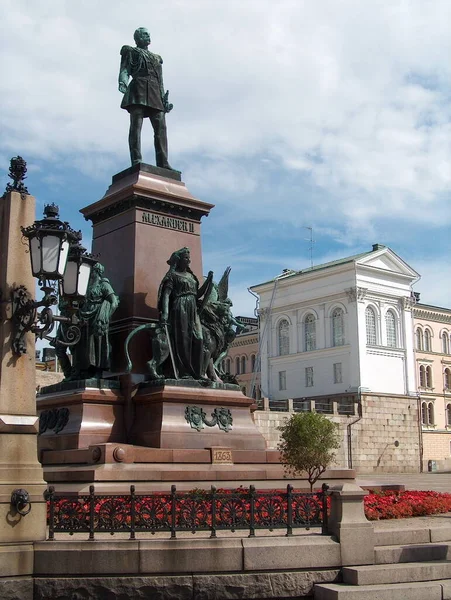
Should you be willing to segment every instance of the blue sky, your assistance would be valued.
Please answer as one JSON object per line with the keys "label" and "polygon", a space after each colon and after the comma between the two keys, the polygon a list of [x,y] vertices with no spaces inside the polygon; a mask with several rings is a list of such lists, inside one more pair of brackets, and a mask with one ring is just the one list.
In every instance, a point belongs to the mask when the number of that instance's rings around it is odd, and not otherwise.
{"label": "blue sky", "polygon": [[[425,303],[451,307],[450,261],[451,181],[451,4],[448,0],[339,0],[196,0],[134,1],[3,0],[0,34],[3,73],[0,83],[0,160],[3,189],[10,157],[20,153],[29,163],[28,186],[37,199],[39,217],[44,203],[57,202],[62,217],[83,232],[86,244],[90,244],[90,225],[83,220],[78,209],[100,199],[114,174],[128,166],[128,114],[121,109],[117,81],[121,45],[133,43],[133,31],[139,26],[149,27],[153,51],[163,56],[165,84],[175,108],[167,118],[171,165],[183,172],[182,178],[193,195],[217,206],[202,224],[204,269],[220,273],[231,264],[231,294],[236,314],[253,314],[254,300],[246,288],[274,277],[284,268],[301,269],[310,265],[308,227],[313,227],[315,264],[368,250],[375,241],[389,246],[423,276],[416,287]],[[148,122],[143,132],[143,160],[153,164],[152,131]]]}

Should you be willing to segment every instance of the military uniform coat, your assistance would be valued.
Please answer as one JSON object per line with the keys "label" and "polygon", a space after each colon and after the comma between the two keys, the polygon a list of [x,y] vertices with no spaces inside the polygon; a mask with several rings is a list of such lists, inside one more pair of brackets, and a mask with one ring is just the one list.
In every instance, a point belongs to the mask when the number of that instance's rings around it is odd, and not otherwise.
{"label": "military uniform coat", "polygon": [[[164,111],[163,103],[162,99],[164,95],[163,81],[162,76],[162,58],[158,55],[141,48],[128,46],[122,46],[121,54],[120,80],[125,83],[129,76],[132,77],[122,100],[121,107],[129,111],[132,106],[137,105],[146,107],[160,111]],[[121,75],[126,75],[125,80]]]}

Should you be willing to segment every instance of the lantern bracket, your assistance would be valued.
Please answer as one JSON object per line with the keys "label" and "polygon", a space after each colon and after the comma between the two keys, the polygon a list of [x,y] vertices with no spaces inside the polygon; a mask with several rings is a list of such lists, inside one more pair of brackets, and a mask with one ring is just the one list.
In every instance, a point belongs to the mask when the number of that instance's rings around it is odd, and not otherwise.
{"label": "lantern bracket", "polygon": [[[58,304],[57,296],[53,287],[44,284],[41,289],[44,293],[44,297],[39,301],[33,300],[27,288],[23,285],[12,289],[12,320],[15,328],[12,344],[13,352],[20,356],[27,352],[24,336],[27,332],[31,332],[41,339],[47,339],[53,346],[62,345],[68,347],[75,345],[80,340],[81,332],[79,327],[80,321],[75,313],[70,317],[54,315],[51,306]],[[70,323],[63,338],[57,339],[49,336],[53,329],[56,322]],[[38,312],[39,307],[43,309]]]}

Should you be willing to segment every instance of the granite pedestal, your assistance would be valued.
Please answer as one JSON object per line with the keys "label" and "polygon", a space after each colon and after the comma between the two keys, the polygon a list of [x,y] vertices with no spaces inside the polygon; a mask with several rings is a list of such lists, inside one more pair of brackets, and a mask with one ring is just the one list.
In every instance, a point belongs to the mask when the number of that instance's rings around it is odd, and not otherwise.
{"label": "granite pedestal", "polygon": [[[168,268],[167,261],[174,251],[186,246],[190,248],[192,270],[202,281],[201,218],[208,215],[213,205],[199,200],[192,195],[181,180],[180,173],[140,163],[113,176],[112,183],[102,199],[84,208],[80,212],[93,223],[93,237],[92,252],[105,267],[106,273],[115,291],[119,296],[120,304],[114,315],[110,330],[113,353],[112,371],[123,372],[125,367],[124,342],[129,332],[139,325],[158,319],[157,301],[159,285]],[[143,373],[151,350],[149,335],[143,333],[135,338],[130,347],[135,373]]]}

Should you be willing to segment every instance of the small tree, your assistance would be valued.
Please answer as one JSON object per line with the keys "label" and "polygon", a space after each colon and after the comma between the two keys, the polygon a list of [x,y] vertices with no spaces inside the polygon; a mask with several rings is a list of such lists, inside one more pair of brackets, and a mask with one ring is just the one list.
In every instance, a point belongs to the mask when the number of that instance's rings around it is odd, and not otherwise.
{"label": "small tree", "polygon": [[311,492],[315,483],[335,457],[335,450],[340,447],[339,429],[338,424],[332,422],[323,415],[314,412],[294,413],[284,425],[278,428],[281,432],[281,440],[278,446],[281,453],[281,459],[287,474],[294,476],[303,472],[307,473]]}

